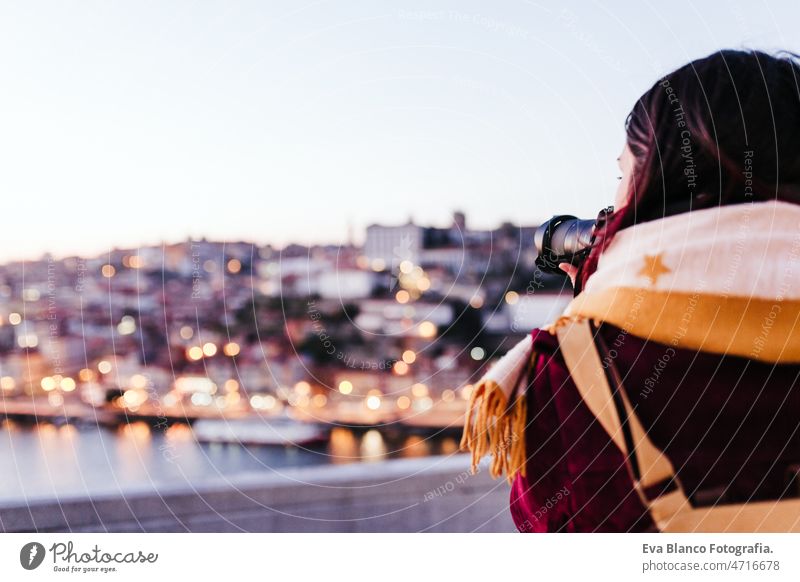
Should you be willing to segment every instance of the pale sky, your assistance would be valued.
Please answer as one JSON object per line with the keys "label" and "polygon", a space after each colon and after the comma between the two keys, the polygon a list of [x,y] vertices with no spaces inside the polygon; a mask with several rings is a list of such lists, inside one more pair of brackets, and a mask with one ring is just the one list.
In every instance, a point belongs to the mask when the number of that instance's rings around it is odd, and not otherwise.
{"label": "pale sky", "polygon": [[98,254],[114,246],[137,246],[194,237],[276,243],[344,242],[350,224],[358,242],[369,223],[401,224],[411,216],[419,223],[446,226],[454,209],[466,211],[469,226],[486,229],[507,220],[529,225],[557,212],[591,216],[613,200],[624,121],[636,98],[667,71],[721,48],[800,49],[800,8],[795,0],[711,2],[544,2],[254,1],[0,1],[0,194],[2,198],[0,260],[37,257],[44,252]]}

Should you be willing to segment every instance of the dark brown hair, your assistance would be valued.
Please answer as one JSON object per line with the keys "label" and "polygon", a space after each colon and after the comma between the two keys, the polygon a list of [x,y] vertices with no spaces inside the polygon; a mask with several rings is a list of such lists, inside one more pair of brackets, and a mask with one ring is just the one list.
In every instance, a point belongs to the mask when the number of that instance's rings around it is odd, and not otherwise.
{"label": "dark brown hair", "polygon": [[596,269],[599,256],[618,231],[636,224],[695,209],[768,200],[782,200],[800,204],[800,66],[796,55],[784,53],[773,56],[757,51],[724,50],[685,65],[659,80],[635,104],[626,121],[627,143],[635,157],[627,205],[611,215],[577,277],[581,288]]}

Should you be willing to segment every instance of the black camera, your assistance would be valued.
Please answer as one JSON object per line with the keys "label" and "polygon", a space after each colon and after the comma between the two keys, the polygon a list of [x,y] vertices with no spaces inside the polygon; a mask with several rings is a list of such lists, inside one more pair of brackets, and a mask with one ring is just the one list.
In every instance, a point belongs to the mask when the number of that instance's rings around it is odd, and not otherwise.
{"label": "black camera", "polygon": [[569,215],[561,215],[555,216],[538,227],[534,234],[534,242],[537,250],[536,267],[545,273],[566,275],[558,266],[561,263],[568,263],[577,266],[586,258],[594,241],[595,235],[605,223],[607,218],[613,211],[613,206],[601,210],[596,219],[582,219]]}

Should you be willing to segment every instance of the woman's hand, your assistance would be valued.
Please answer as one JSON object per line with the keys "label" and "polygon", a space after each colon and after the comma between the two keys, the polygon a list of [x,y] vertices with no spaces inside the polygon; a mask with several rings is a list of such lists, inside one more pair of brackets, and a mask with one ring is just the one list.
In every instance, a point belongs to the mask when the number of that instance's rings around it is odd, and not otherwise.
{"label": "woman's hand", "polygon": [[559,268],[566,273],[569,277],[572,283],[573,287],[575,286],[575,279],[578,269],[570,263],[559,263]]}

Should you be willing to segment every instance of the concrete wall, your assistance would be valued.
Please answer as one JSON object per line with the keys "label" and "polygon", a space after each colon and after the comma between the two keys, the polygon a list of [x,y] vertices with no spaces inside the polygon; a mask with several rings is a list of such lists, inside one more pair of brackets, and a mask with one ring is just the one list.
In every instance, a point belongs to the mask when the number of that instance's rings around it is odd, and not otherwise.
{"label": "concrete wall", "polygon": [[0,531],[181,532],[441,532],[516,532],[508,511],[509,485],[503,480],[492,481],[485,470],[471,476],[465,454],[457,456],[394,460],[377,463],[314,467],[286,470],[278,474],[247,474],[194,486],[188,485],[161,487],[156,490],[132,490],[124,495],[62,498],[0,504]]}

